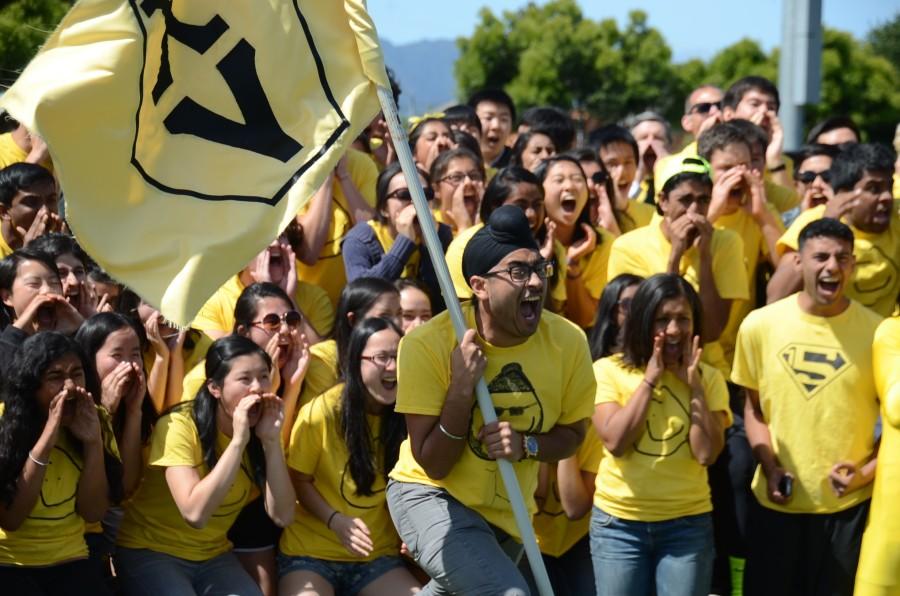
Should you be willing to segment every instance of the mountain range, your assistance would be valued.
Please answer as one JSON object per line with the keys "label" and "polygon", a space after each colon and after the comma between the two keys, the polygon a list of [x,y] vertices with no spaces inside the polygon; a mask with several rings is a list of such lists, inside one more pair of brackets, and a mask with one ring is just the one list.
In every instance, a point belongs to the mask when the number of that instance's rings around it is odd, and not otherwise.
{"label": "mountain range", "polygon": [[454,40],[426,40],[400,45],[396,45],[382,38],[381,42],[386,65],[392,69],[401,88],[399,107],[401,116],[419,115],[456,102],[456,85],[453,73],[453,66],[460,52]]}

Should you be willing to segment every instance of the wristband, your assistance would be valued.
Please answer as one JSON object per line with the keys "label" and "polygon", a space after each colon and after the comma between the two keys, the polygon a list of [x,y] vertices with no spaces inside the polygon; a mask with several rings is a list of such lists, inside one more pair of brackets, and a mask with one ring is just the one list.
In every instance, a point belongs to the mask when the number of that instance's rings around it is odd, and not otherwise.
{"label": "wristband", "polygon": [[653,383],[652,383],[645,378],[642,378],[642,382],[648,385],[651,389],[655,390],[656,389],[656,385]]}
{"label": "wristband", "polygon": [[329,517],[326,523],[326,528],[330,530],[330,525],[333,520],[333,519],[339,512],[335,509]]}
{"label": "wristband", "polygon": [[447,437],[453,440],[460,441],[465,440],[465,435],[456,435],[450,432],[444,427],[440,421],[439,422],[438,427],[441,432]]}
{"label": "wristband", "polygon": [[45,467],[49,465],[49,460],[45,462],[43,462],[39,460],[32,455],[31,451],[29,451],[28,455],[29,459],[37,465],[41,467]]}

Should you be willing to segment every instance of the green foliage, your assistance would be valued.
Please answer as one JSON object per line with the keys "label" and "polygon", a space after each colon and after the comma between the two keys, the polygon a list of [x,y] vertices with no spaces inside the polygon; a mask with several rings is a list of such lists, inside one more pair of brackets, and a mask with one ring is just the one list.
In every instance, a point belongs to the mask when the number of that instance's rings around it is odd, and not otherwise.
{"label": "green foliage", "polygon": [[883,24],[872,29],[867,36],[867,40],[873,52],[887,59],[899,73],[900,71],[900,11],[894,17]]}
{"label": "green foliage", "polygon": [[11,85],[36,52],[45,39],[71,6],[71,2],[60,0],[15,0],[0,9],[0,83],[4,86]]}
{"label": "green foliage", "polygon": [[[673,65],[670,49],[660,32],[649,25],[646,13],[634,10],[623,29],[612,18],[599,21],[584,18],[575,0],[552,0],[541,6],[530,3],[520,10],[497,17],[487,7],[482,10],[480,23],[471,37],[457,40],[461,55],[454,70],[462,99],[473,91],[488,86],[506,88],[520,109],[543,104],[585,110],[606,123],[649,108],[662,112],[673,124],[679,122],[687,94],[704,82],[726,88],[740,78],[753,74],[778,82],[778,48],[767,54],[755,40],[743,39],[719,51],[707,62],[696,59]],[[859,123],[867,140],[890,141],[900,111],[900,15],[871,31],[865,44],[842,32],[826,28],[823,42],[821,102],[806,108],[807,127],[828,115],[847,114]]]}

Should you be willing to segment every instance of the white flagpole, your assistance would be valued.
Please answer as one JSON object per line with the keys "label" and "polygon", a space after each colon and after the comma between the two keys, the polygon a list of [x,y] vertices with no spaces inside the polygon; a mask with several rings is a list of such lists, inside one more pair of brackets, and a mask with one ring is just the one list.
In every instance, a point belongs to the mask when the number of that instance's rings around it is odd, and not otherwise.
{"label": "white flagpole", "polygon": [[[438,278],[439,285],[457,337],[460,342],[467,329],[463,314],[452,283],[432,214],[422,188],[408,143],[406,132],[401,125],[391,90],[378,85],[377,92],[401,167],[411,193],[427,250]],[[539,592],[541,596],[553,596],[551,585],[538,547],[529,515],[512,465],[508,460],[498,459],[498,466]],[[476,397],[485,423],[495,422],[497,418],[487,386],[482,377],[476,385]]]}

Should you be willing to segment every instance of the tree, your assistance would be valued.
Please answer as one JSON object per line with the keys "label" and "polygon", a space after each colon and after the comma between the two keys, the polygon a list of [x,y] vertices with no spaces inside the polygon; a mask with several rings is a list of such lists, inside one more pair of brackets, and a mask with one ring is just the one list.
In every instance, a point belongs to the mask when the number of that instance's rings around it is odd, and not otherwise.
{"label": "tree", "polygon": [[883,24],[872,29],[867,36],[867,40],[870,47],[874,53],[887,59],[893,66],[896,71],[900,72],[900,11],[894,17]]}
{"label": "tree", "polygon": [[12,84],[49,34],[70,8],[72,3],[64,0],[14,0],[0,10],[0,84],[7,86]]}
{"label": "tree", "polygon": [[585,109],[609,121],[653,107],[671,116],[677,111],[684,85],[671,64],[671,51],[660,33],[647,25],[647,15],[640,11],[631,12],[627,26],[621,32],[613,18],[598,22],[585,18],[575,0],[553,0],[541,6],[532,3],[515,12],[505,12],[500,20],[487,7],[480,12],[481,21],[471,37],[458,39],[460,54],[455,71],[461,98],[465,98],[474,90],[488,86],[505,88],[520,108],[550,104],[566,108]]}

